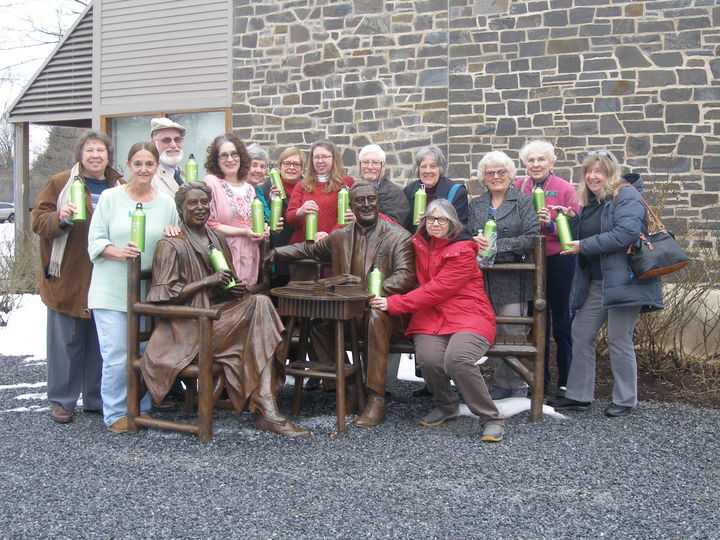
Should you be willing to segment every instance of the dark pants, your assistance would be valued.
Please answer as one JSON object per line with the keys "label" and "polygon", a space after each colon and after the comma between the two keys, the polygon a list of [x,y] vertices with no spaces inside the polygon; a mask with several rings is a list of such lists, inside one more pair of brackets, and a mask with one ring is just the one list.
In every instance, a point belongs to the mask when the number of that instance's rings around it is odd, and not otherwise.
{"label": "dark pants", "polygon": [[102,410],[101,387],[102,359],[94,320],[74,317],[47,309],[47,396],[50,403],[59,405],[69,411],[73,411],[81,392],[83,396],[83,408],[87,410]]}
{"label": "dark pants", "polygon": [[550,361],[550,330],[556,343],[556,359],[558,374],[557,387],[566,386],[573,355],[572,348],[571,318],[569,304],[569,298],[576,261],[576,255],[562,255],[558,254],[546,257],[547,292],[546,296],[549,306],[546,331],[545,367],[544,382],[545,391],[549,391],[551,380]]}

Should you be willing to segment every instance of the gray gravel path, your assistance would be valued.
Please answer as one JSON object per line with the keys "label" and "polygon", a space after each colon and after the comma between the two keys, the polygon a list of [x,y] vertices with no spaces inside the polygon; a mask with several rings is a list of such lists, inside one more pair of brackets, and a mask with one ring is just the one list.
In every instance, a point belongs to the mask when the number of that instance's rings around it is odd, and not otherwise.
{"label": "gray gravel path", "polygon": [[[314,430],[311,439],[291,441],[255,431],[247,414],[239,419],[227,411],[218,412],[214,442],[203,446],[190,436],[158,431],[141,432],[138,436],[109,434],[98,416],[77,412],[73,423],[63,426],[52,423],[46,411],[7,411],[27,404],[16,396],[46,389],[1,388],[5,385],[45,380],[44,365],[0,356],[0,538],[326,538],[720,538],[720,410],[643,402],[628,418],[606,419],[598,402],[587,412],[569,413],[566,420],[549,419],[531,424],[525,412],[509,420],[507,441],[497,444],[480,443],[478,424],[466,416],[437,428],[422,428],[414,422],[431,404],[410,394],[419,385],[401,381],[386,422],[379,428],[362,430],[350,427],[346,435],[332,439],[334,395],[308,391],[299,424]],[[281,409],[289,410],[291,387],[281,392]]]}

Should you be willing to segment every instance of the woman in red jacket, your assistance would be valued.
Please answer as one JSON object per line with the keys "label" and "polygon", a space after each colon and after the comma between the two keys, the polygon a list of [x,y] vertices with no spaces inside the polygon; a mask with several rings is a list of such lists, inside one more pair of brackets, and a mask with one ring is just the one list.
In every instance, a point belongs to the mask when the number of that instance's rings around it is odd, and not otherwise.
{"label": "woman in red jacket", "polygon": [[[337,222],[337,193],[343,187],[348,187],[353,184],[353,179],[345,175],[340,154],[335,144],[328,140],[321,140],[312,145],[310,151],[310,158],[307,164],[303,180],[296,185],[290,198],[286,213],[286,221],[296,230],[290,240],[290,244],[305,241],[305,223],[306,215],[310,213],[318,213],[317,233],[314,240],[318,241],[340,227]],[[349,212],[345,214],[348,220],[354,220],[353,214]]]}
{"label": "woman in red jacket", "polygon": [[483,428],[482,441],[499,442],[504,438],[504,424],[489,394],[483,377],[476,363],[486,352],[495,337],[495,321],[493,311],[484,291],[482,275],[476,264],[477,245],[463,227],[452,204],[444,199],[436,199],[429,204],[412,240],[415,253],[416,273],[419,287],[404,295],[393,295],[386,298],[376,297],[371,300],[372,307],[387,311],[393,315],[412,312],[412,319],[405,334],[414,339],[417,358],[427,385],[433,394],[435,408],[420,420],[422,426],[437,426],[459,415],[459,397],[450,386],[450,378],[457,385],[471,412],[478,416]]}

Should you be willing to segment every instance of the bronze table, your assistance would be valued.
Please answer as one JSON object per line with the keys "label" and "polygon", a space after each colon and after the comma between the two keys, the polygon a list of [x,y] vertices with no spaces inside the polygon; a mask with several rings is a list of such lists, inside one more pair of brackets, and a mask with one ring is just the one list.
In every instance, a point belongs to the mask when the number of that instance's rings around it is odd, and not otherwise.
{"label": "bronze table", "polygon": [[[271,289],[271,294],[278,299],[278,313],[282,316],[289,317],[286,327],[285,355],[287,355],[294,330],[298,322],[302,322],[298,354],[298,360],[289,363],[286,367],[285,374],[295,376],[295,392],[293,404],[293,414],[299,414],[303,377],[311,377],[336,380],[336,388],[337,432],[345,432],[345,379],[353,376],[361,410],[364,406],[364,396],[362,380],[362,370],[358,348],[357,329],[354,319],[362,314],[367,308],[370,295],[357,286],[338,286],[327,289],[320,287],[313,289],[302,289],[289,286]],[[318,362],[306,361],[307,325],[313,317],[334,321],[335,337],[335,365]],[[345,345],[345,324],[348,320],[350,322],[352,349],[352,364],[346,364]]]}

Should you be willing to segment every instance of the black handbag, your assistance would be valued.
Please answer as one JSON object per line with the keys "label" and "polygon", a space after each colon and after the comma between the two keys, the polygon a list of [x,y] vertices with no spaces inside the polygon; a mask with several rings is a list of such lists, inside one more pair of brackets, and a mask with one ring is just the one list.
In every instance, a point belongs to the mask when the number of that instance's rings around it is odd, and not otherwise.
{"label": "black handbag", "polygon": [[[652,218],[652,223],[648,218],[648,229],[653,228],[646,236],[642,231],[638,240],[627,248],[627,252],[630,266],[636,279],[646,279],[671,273],[680,269],[687,265],[689,261],[688,257],[680,247],[672,233],[666,229],[644,198],[640,195],[648,213]],[[621,184],[617,189],[627,186],[634,188],[631,184]],[[612,201],[615,203],[615,196]]]}

